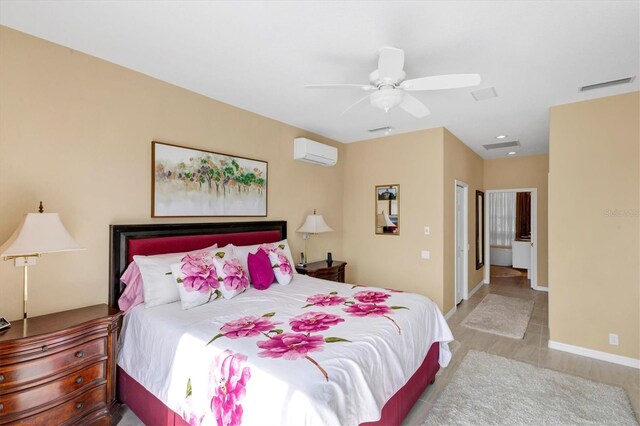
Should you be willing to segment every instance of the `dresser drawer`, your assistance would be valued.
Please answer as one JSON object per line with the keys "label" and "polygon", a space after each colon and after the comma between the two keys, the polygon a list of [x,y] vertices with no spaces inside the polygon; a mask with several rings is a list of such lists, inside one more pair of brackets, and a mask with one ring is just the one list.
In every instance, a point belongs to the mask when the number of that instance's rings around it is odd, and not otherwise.
{"label": "dresser drawer", "polygon": [[[0,394],[10,386],[15,386],[34,381],[84,363],[107,355],[107,338],[100,338],[83,343],[58,352],[29,361],[7,365],[0,366]],[[43,353],[47,352],[46,347]]]}
{"label": "dresser drawer", "polygon": [[7,423],[4,422],[2,416],[0,416],[0,424],[16,424],[30,426],[80,424],[88,424],[90,418],[98,417],[100,411],[103,415],[107,415],[108,411],[106,403],[106,385],[100,385],[60,405],[48,410],[35,415],[23,418],[14,417]]}
{"label": "dresser drawer", "polygon": [[22,391],[10,393],[0,396],[0,415],[9,415],[32,409],[53,402],[57,399],[76,391],[84,387],[89,387],[98,381],[102,382],[106,382],[106,367],[105,362],[100,362],[76,371],[69,375],[42,385],[30,388]]}

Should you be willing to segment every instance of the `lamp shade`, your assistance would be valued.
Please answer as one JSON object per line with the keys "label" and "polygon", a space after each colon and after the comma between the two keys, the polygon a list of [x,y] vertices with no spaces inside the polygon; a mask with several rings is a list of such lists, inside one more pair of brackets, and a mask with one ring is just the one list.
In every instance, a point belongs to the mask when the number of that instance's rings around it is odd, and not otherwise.
{"label": "lamp shade", "polygon": [[0,248],[0,256],[4,257],[13,256],[32,255],[46,253],[69,251],[84,250],[70,235],[62,223],[57,213],[30,213],[25,215],[23,221],[11,236]]}
{"label": "lamp shade", "polygon": [[388,215],[384,211],[381,213],[377,214],[376,219],[376,225],[379,227],[391,226],[395,226],[395,225],[390,219]]}
{"label": "lamp shade", "polygon": [[328,226],[324,220],[322,215],[312,214],[307,216],[305,223],[296,231],[298,232],[312,234],[330,232],[334,230]]}

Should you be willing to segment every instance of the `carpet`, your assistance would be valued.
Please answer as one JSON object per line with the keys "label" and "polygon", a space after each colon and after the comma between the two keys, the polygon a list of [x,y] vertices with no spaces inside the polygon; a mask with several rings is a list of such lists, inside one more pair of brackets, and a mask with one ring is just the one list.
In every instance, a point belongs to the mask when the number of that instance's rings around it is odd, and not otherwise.
{"label": "carpet", "polygon": [[424,426],[439,425],[574,425],[578,424],[603,425],[638,425],[629,400],[623,389],[546,369],[498,356],[471,350],[467,354],[454,374],[450,384],[445,388],[426,419]]}
{"label": "carpet", "polygon": [[470,328],[507,337],[518,339],[523,339],[534,304],[533,300],[510,297],[493,294],[488,294],[468,316],[462,321],[461,325]]}

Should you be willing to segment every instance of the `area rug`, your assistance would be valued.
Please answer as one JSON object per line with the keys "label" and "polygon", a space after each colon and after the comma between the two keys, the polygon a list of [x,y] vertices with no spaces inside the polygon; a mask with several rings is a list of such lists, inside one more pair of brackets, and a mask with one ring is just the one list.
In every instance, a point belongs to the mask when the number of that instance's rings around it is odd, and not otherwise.
{"label": "area rug", "polygon": [[498,356],[471,350],[467,354],[454,374],[452,379],[430,411],[424,425],[592,425],[638,425],[628,397],[623,389],[546,369]]}
{"label": "area rug", "polygon": [[490,270],[491,277],[504,278],[515,277],[519,277],[526,276],[526,270],[524,271],[508,267],[499,266],[491,265]]}
{"label": "area rug", "polygon": [[533,300],[505,296],[494,294],[488,294],[468,316],[462,321],[461,325],[484,332],[491,333],[507,337],[518,339],[523,339],[534,304]]}

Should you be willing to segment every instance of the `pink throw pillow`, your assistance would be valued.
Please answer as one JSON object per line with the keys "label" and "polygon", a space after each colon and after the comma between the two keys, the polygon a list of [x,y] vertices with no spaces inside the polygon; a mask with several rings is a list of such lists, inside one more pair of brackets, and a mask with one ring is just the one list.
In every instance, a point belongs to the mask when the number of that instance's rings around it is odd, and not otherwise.
{"label": "pink throw pillow", "polygon": [[264,290],[268,289],[275,279],[274,273],[268,256],[266,252],[262,250],[258,250],[255,254],[249,253],[247,258],[249,273],[254,287],[259,290]]}
{"label": "pink throw pillow", "polygon": [[135,262],[131,262],[123,274],[120,279],[127,286],[118,300],[119,308],[126,313],[130,311],[134,307],[140,304],[144,303],[144,299],[142,277],[138,266]]}

